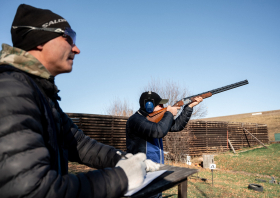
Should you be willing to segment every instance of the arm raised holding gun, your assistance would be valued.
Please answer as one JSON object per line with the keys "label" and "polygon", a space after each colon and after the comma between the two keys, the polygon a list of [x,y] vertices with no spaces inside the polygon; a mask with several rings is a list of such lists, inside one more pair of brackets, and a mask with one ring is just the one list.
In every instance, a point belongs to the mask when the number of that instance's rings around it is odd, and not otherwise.
{"label": "arm raised holding gun", "polygon": [[191,107],[195,106],[195,105],[201,101],[201,97],[203,99],[210,97],[215,94],[235,88],[245,85],[249,83],[248,80],[243,80],[245,81],[242,81],[232,84],[216,89],[215,89],[205,92],[195,95],[184,98],[181,100],[177,102],[171,107],[169,106],[165,108],[153,112],[148,115],[147,118],[149,121],[157,123],[163,118],[164,114],[166,111],[170,111],[171,113],[172,109],[170,108],[178,107],[176,108],[181,107],[184,105],[188,105]]}

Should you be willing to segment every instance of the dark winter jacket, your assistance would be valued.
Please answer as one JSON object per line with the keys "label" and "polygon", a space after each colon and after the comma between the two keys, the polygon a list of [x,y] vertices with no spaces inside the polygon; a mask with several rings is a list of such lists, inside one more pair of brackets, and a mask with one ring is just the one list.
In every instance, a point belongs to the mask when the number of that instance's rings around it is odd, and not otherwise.
{"label": "dark winter jacket", "polygon": [[134,154],[141,152],[146,153],[148,159],[150,159],[155,162],[164,164],[164,160],[163,145],[162,138],[167,135],[168,131],[171,132],[175,132],[183,130],[190,118],[192,113],[193,109],[186,105],[183,110],[179,116],[174,120],[171,112],[167,111],[164,115],[162,119],[157,123],[152,122],[146,119],[147,114],[148,113],[140,109],[133,115],[129,118],[126,124],[126,142],[127,152]]}
{"label": "dark winter jacket", "polygon": [[[34,197],[38,198],[49,197],[92,197],[97,198],[102,197],[119,197],[127,191],[128,182],[127,178],[123,170],[119,167],[115,167],[116,163],[120,160],[120,156],[116,154],[116,149],[110,146],[102,144],[86,136],[59,107],[58,101],[57,89],[54,83],[54,79],[41,63],[30,54],[22,50],[3,44],[3,49],[0,54],[0,197]],[[68,174],[68,161],[77,162],[100,170],[91,171],[76,175]]]}

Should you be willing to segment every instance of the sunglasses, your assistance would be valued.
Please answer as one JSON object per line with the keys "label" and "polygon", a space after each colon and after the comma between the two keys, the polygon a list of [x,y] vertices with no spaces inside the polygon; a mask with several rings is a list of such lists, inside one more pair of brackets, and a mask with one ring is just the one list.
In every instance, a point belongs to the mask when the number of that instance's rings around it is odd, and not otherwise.
{"label": "sunglasses", "polygon": [[164,105],[163,104],[159,104],[160,107],[163,108],[164,108]]}
{"label": "sunglasses", "polygon": [[66,27],[64,30],[60,28],[44,28],[29,26],[12,26],[13,29],[22,28],[28,28],[29,30],[25,32],[22,36],[24,36],[28,33],[33,30],[39,30],[44,31],[53,32],[61,34],[63,34],[62,36],[66,38],[68,37],[72,40],[69,43],[72,47],[75,46],[76,40],[76,32],[70,28]]}

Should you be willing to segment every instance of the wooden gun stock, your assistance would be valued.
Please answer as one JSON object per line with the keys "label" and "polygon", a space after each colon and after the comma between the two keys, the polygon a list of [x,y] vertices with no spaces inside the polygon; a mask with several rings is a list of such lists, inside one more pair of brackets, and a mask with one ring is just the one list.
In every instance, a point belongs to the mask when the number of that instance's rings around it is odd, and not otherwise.
{"label": "wooden gun stock", "polygon": [[148,115],[147,118],[149,121],[157,123],[163,118],[164,114],[167,110],[167,108],[164,108],[158,111],[153,112]]}

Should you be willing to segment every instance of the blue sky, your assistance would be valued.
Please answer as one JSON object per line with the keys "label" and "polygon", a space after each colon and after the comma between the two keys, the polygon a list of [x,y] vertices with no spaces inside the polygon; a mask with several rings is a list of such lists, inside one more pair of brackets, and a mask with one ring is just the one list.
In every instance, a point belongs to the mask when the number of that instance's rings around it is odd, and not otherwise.
{"label": "blue sky", "polygon": [[208,117],[212,117],[245,113],[267,111],[280,109],[279,101],[280,95],[279,89],[280,81],[280,1],[276,0],[238,0],[234,1],[226,0],[200,0],[196,1],[178,0],[131,0],[51,1],[40,1],[30,0],[22,1],[15,0],[11,1],[2,1],[0,9],[1,26],[0,37],[0,42],[12,45],[10,33],[11,25],[18,5],[22,3],[45,9],[49,9],[65,18],[77,33],[77,46],[81,49],[81,54],[76,56],[72,73],[59,75],[55,78],[62,98],[60,105],[65,112],[78,113],[104,114],[104,111],[116,97],[127,100],[136,111],[139,107],[138,100],[143,88],[151,78],[159,79],[163,81],[171,80],[188,89],[191,93],[195,94],[247,79],[250,84],[239,88],[216,95],[203,101],[208,109]]}

